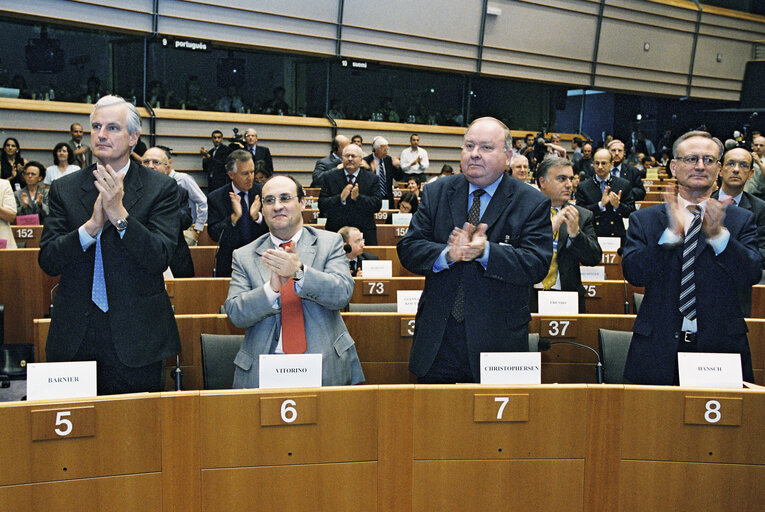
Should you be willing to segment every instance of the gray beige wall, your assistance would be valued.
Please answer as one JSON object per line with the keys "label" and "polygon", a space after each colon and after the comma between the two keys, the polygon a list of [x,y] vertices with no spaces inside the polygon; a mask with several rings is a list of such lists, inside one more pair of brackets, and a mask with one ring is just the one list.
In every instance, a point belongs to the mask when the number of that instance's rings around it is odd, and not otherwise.
{"label": "gray beige wall", "polygon": [[[701,15],[693,2],[681,0],[489,0],[489,10],[497,13],[485,16],[484,40],[480,39],[484,2],[477,0],[386,0],[373,2],[357,0],[307,0],[287,2],[280,0],[229,0],[223,4],[207,0],[158,0],[157,30],[159,34],[181,36],[257,48],[331,56],[335,55],[397,64],[604,89],[705,99],[738,100],[745,64],[751,57],[754,40],[765,39],[765,18],[704,6]],[[0,0],[0,10],[11,14],[142,33],[152,33],[152,0],[116,1]],[[650,51],[643,51],[644,43],[649,43]]]}

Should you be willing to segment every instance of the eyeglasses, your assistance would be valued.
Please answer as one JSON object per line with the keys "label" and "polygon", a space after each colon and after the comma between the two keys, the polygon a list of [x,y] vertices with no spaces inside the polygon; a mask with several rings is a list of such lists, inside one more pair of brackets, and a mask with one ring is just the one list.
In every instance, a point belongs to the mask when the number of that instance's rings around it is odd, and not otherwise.
{"label": "eyeglasses", "polygon": [[167,165],[167,163],[165,162],[154,159],[145,159],[147,160],[143,160],[143,164],[146,165],[156,165],[154,166],[163,165]]}
{"label": "eyeglasses", "polygon": [[719,159],[710,155],[687,155],[677,158],[685,164],[690,165],[696,165],[701,158],[705,166],[710,166],[719,161]]}
{"label": "eyeglasses", "polygon": [[273,206],[277,200],[281,203],[284,204],[288,203],[297,198],[297,196],[286,194],[281,194],[277,196],[265,196],[262,201],[264,205]]}
{"label": "eyeglasses", "polygon": [[729,169],[733,169],[737,166],[741,169],[745,171],[749,170],[751,165],[747,162],[743,161],[727,160],[729,161],[725,162],[724,167],[728,168]]}

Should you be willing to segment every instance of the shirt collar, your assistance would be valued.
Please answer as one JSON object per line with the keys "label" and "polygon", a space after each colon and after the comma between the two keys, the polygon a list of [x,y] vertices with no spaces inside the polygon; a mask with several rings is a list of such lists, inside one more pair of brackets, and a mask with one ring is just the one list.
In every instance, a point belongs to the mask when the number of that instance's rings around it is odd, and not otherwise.
{"label": "shirt collar", "polygon": [[249,193],[244,191],[239,190],[234,184],[235,183],[231,182],[231,186],[234,192],[237,196],[239,196],[241,192],[245,192],[247,198],[249,198]]}
{"label": "shirt collar", "polygon": [[721,188],[720,187],[718,198],[720,201],[724,201],[726,199],[730,197],[734,200],[736,205],[740,204],[743,195],[743,191],[739,193],[739,194],[735,196],[731,196],[725,193],[723,189]]}
{"label": "shirt collar", "polygon": [[[272,243],[274,247],[278,249],[282,243],[288,242],[286,240],[282,240],[272,234],[269,234]],[[303,231],[303,227],[296,232],[296,234],[289,240],[294,242],[295,245],[297,245],[299,240],[301,237]]]}
{"label": "shirt collar", "polygon": [[[488,194],[490,198],[494,195],[498,187],[500,182],[503,179],[501,174],[500,177],[488,186],[482,188]],[[471,194],[477,189],[481,188],[469,182],[469,194]]]}
{"label": "shirt collar", "polygon": [[688,206],[694,205],[700,207],[702,211],[702,216],[704,215],[706,207],[708,202],[708,198],[699,203],[692,203],[686,200],[678,194],[678,202],[686,212],[690,215],[690,211],[688,210]]}
{"label": "shirt collar", "polygon": [[344,169],[344,171],[346,178],[346,182],[348,177],[349,176],[353,176],[355,181],[358,176],[360,169],[360,168],[353,173],[352,174],[347,172],[348,171]]}

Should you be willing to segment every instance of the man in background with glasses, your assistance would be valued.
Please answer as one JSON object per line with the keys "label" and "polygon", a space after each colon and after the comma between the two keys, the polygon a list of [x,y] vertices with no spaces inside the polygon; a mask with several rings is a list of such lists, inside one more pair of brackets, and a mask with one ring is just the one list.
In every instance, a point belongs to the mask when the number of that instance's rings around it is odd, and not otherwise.
{"label": "man in background with glasses", "polygon": [[269,232],[252,243],[234,251],[232,276],[225,310],[233,324],[246,330],[245,340],[235,359],[234,389],[259,387],[259,354],[322,353],[322,385],[349,385],[362,383],[364,378],[353,340],[347,330],[339,312],[349,303],[355,283],[349,273],[342,238],[339,234],[303,226],[304,193],[301,186],[290,176],[274,176],[266,182],[262,190],[263,213]]}
{"label": "man in background with glasses", "polygon": [[624,372],[624,378],[633,383],[663,385],[678,384],[677,352],[740,353],[744,381],[753,382],[752,360],[747,337],[747,328],[739,300],[740,293],[760,280],[762,259],[758,250],[754,215],[743,208],[733,207],[711,197],[720,168],[719,159],[723,149],[722,143],[706,132],[692,130],[675,141],[670,167],[677,180],[677,190],[671,189],[664,193],[665,203],[640,210],[631,215],[623,257],[624,276],[631,284],[646,287],[645,296],[633,327],[633,335]]}

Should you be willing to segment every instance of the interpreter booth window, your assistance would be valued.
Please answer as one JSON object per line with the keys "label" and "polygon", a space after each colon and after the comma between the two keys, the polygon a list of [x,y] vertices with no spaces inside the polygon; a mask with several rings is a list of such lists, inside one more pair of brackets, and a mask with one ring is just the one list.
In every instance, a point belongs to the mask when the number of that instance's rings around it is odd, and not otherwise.
{"label": "interpreter booth window", "polygon": [[544,84],[511,80],[506,78],[473,77],[468,93],[470,97],[470,121],[485,116],[492,116],[502,120],[510,129],[536,131],[544,129],[550,131],[555,130],[556,108],[556,102],[565,109],[565,88]]}
{"label": "interpreter booth window", "polygon": [[[141,93],[142,75],[142,38],[123,34],[91,31],[59,25],[6,20],[0,21],[0,47],[4,48],[0,56],[0,96],[16,98],[55,101],[93,103],[105,94],[116,93],[128,98]],[[123,72],[115,74],[116,63]],[[132,48],[139,50],[136,54],[131,53]]]}
{"label": "interpreter booth window", "polygon": [[321,60],[315,58],[223,48],[207,43],[176,48],[163,37],[149,43],[146,101],[153,107],[195,110],[301,116],[322,114],[320,107],[308,108],[307,90],[313,95],[325,96],[326,72],[317,77],[312,76],[307,84],[308,67]]}
{"label": "interpreter booth window", "polygon": [[385,66],[372,62],[347,59],[332,60],[330,74],[329,115],[336,119],[345,119],[455,126],[464,126],[465,75]]}

